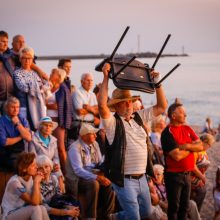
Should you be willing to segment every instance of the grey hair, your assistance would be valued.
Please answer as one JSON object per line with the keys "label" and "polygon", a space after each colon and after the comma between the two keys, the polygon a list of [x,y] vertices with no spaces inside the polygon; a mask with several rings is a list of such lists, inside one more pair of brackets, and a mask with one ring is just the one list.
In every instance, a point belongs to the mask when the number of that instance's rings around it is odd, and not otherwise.
{"label": "grey hair", "polygon": [[7,112],[7,108],[9,104],[14,103],[19,103],[20,105],[20,103],[19,99],[15,98],[17,97],[11,96],[5,101],[4,105],[4,109],[6,113]]}
{"label": "grey hair", "polygon": [[48,156],[44,155],[40,155],[38,156],[37,156],[36,160],[38,168],[39,167],[41,167],[47,164],[48,165],[50,165],[52,171],[53,167],[53,162],[52,161]]}
{"label": "grey hair", "polygon": [[19,56],[21,59],[24,53],[29,53],[32,57],[33,59],[34,57],[34,52],[33,48],[27,46],[22,48],[21,48],[19,52]]}
{"label": "grey hair", "polygon": [[87,75],[88,76],[91,76],[93,79],[93,74],[91,73],[83,73],[81,76],[81,81],[85,79]]}
{"label": "grey hair", "polygon": [[153,166],[153,170],[155,173],[156,170],[161,174],[165,173],[164,172],[164,167],[162,165],[158,164],[154,164]]}

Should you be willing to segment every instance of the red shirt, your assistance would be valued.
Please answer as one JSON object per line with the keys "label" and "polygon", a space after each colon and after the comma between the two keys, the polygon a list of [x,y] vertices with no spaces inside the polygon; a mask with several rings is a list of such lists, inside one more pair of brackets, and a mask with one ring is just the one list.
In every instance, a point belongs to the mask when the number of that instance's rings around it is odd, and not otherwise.
{"label": "red shirt", "polygon": [[166,129],[163,132],[161,138],[162,147],[165,154],[166,170],[168,172],[179,172],[192,171],[194,168],[195,163],[194,159],[194,155],[192,151],[188,156],[183,159],[179,161],[174,160],[168,153],[183,144],[189,143],[193,143],[191,142],[194,141],[198,140],[198,136],[195,133],[190,127],[186,125],[182,125],[178,126],[168,125]]}

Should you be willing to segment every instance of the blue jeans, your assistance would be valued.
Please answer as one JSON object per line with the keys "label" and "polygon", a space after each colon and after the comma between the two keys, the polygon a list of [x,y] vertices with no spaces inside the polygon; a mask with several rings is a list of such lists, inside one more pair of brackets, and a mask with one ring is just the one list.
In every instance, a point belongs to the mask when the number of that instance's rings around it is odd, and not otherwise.
{"label": "blue jeans", "polygon": [[118,213],[117,215],[117,219],[122,220],[139,220],[142,218],[146,218],[150,216],[152,211],[151,208],[151,199],[147,181],[145,175],[139,179],[132,179],[124,178],[124,187],[120,187],[116,184],[112,184],[117,196],[119,202],[121,207],[122,207],[123,211]]}

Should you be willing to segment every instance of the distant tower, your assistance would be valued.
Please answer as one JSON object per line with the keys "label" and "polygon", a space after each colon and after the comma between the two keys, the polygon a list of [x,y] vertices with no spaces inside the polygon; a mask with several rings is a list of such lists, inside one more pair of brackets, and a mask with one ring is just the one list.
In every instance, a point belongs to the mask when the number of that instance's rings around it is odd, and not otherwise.
{"label": "distant tower", "polygon": [[140,35],[137,35],[137,53],[140,53]]}

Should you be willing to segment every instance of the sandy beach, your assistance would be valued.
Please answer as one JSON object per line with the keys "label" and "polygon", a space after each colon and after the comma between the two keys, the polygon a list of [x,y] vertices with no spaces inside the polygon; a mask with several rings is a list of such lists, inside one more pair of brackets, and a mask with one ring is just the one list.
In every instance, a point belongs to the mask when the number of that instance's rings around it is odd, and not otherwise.
{"label": "sandy beach", "polygon": [[214,213],[214,206],[212,190],[213,190],[213,186],[215,183],[215,177],[217,168],[220,164],[220,157],[219,153],[220,147],[220,142],[215,142],[213,146],[209,149],[207,151],[211,164],[206,173],[207,183],[207,192],[201,211],[201,216],[202,220],[209,220],[213,219]]}
{"label": "sandy beach", "polygon": [[[200,215],[202,220],[212,220],[214,216],[215,210],[214,211],[213,191],[213,187],[215,184],[215,179],[217,167],[220,166],[220,142],[215,142],[211,148],[207,150],[208,155],[211,162],[210,166],[208,169],[206,173],[206,175],[207,183],[206,181],[207,187],[207,191],[205,199],[201,209]],[[202,127],[190,125],[199,136],[201,133],[201,128]],[[220,216],[219,219],[220,220]]]}

